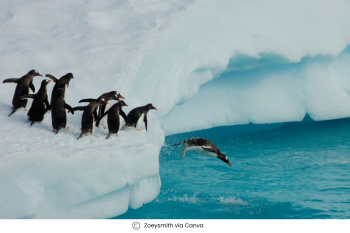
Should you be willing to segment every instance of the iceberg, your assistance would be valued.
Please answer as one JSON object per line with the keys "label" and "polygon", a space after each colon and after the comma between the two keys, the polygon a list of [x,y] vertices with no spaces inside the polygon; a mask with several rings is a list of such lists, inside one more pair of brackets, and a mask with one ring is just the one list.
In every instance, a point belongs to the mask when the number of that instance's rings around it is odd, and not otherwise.
{"label": "iceberg", "polygon": [[[141,1],[137,0],[121,1],[64,1],[49,3],[7,0],[3,2],[0,11],[0,26],[2,33],[0,44],[0,60],[3,65],[1,75],[3,79],[20,77],[32,69],[36,69],[42,74],[50,74],[60,77],[71,71],[75,78],[71,82],[66,102],[74,108],[80,99],[97,97],[106,92],[116,90],[126,97],[125,101],[130,107],[122,109],[127,113],[133,108],[151,103],[159,110],[148,112],[148,131],[127,130],[120,132],[120,136],[104,140],[107,130],[97,129],[96,133],[100,138],[85,137],[77,141],[80,131],[81,111],[68,116],[68,130],[62,130],[56,136],[52,133],[51,120],[48,113],[42,124],[29,125],[25,111],[18,111],[10,117],[12,96],[15,88],[15,84],[0,84],[0,218],[110,218],[124,213],[130,208],[138,208],[156,198],[160,191],[161,185],[158,156],[166,135],[229,125],[277,123],[302,120],[307,113],[314,121],[350,117],[350,24],[350,3],[346,1],[255,1],[163,0]],[[41,78],[36,77],[33,82],[36,87],[40,86]],[[48,92],[50,97],[52,87],[49,83]]]}

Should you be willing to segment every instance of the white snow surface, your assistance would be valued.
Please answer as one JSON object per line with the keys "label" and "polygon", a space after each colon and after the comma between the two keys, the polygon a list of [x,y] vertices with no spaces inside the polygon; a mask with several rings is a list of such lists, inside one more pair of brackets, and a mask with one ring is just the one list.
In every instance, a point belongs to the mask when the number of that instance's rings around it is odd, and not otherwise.
{"label": "white snow surface", "polygon": [[[0,11],[0,45],[1,79],[18,78],[34,68],[42,74],[51,74],[58,78],[69,72],[74,74],[66,102],[73,107],[83,105],[77,103],[81,99],[98,97],[103,93],[115,90],[121,93],[129,107],[122,107],[126,114],[133,108],[151,103],[158,109],[148,112],[148,131],[125,130],[105,141],[106,129],[96,129],[97,138],[90,136],[76,140],[80,133],[81,112],[68,113],[68,130],[62,130],[56,135],[52,134],[51,118],[49,112],[42,124],[29,125],[25,111],[21,110],[9,117],[15,84],[0,84],[0,218],[109,218],[126,212],[128,208],[138,208],[151,201],[159,194],[160,185],[158,156],[166,135],[225,125],[255,123],[260,124],[302,120],[307,112],[314,120],[336,119],[350,116],[350,13],[350,2],[340,0],[306,1],[268,0],[264,1],[194,0],[105,0],[44,1],[2,0]],[[40,89],[41,77],[34,77],[35,90]],[[49,100],[53,86],[51,82],[48,86]]]}

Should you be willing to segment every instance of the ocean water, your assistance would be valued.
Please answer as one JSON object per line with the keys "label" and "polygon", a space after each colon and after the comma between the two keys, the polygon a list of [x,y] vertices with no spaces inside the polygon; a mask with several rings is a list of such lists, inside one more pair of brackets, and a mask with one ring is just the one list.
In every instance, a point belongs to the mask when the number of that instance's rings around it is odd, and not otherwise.
{"label": "ocean water", "polygon": [[[162,185],[160,194],[155,200],[138,209],[129,209],[125,214],[115,217],[119,219],[270,219],[307,219],[350,218],[350,119],[314,122],[308,116],[303,122],[265,125],[228,126],[188,133],[174,135],[166,137],[166,145],[162,148],[159,159]],[[184,160],[179,155],[182,146],[174,147],[170,145],[191,137],[203,137],[213,142],[229,159],[232,167],[218,159],[205,157],[194,151],[188,151]]]}

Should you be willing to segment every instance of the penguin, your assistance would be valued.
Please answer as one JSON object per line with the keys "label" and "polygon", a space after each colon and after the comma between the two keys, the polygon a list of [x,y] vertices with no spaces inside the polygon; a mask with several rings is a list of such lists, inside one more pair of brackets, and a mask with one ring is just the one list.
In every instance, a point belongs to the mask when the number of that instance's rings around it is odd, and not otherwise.
{"label": "penguin", "polygon": [[86,137],[88,133],[91,133],[93,136],[98,137],[95,133],[95,122],[98,118],[96,109],[101,106],[104,103],[108,103],[101,97],[96,100],[91,101],[89,105],[87,106],[81,106],[73,108],[73,110],[77,110],[84,111],[82,115],[81,129],[81,133],[79,137],[76,139],[78,140],[85,135]]}
{"label": "penguin", "polygon": [[[118,101],[121,99],[126,99],[117,91],[112,91],[107,93],[102,94],[99,98],[103,97],[105,101],[109,103],[107,104],[103,103],[97,110],[98,116],[98,118],[96,122],[96,127],[100,127],[100,122],[105,130],[106,128],[106,122],[105,124],[106,114],[105,117],[101,117],[104,113],[110,109],[112,105],[112,100],[116,100]],[[121,108],[119,113],[126,123],[126,115]],[[82,99],[84,100],[80,100],[79,103],[84,102],[91,102],[95,100],[96,99]]]}
{"label": "penguin", "polygon": [[57,94],[56,97],[51,104],[51,105],[44,110],[44,115],[47,111],[51,110],[52,121],[53,131],[56,135],[60,129],[65,128],[63,129],[68,129],[69,127],[66,128],[67,121],[67,117],[66,110],[64,109],[68,109],[71,113],[74,116],[74,112],[73,108],[64,101],[64,88],[66,84],[67,83],[63,83],[57,90]]}
{"label": "penguin", "polygon": [[126,123],[123,127],[122,130],[123,130],[128,127],[133,127],[139,130],[142,130],[139,128],[142,121],[144,120],[146,132],[147,130],[147,114],[150,109],[154,109],[157,110],[151,103],[144,106],[138,107],[132,110],[128,113]]}
{"label": "penguin", "polygon": [[108,115],[107,120],[108,124],[108,128],[109,132],[106,138],[107,140],[112,134],[116,134],[117,137],[120,129],[120,123],[121,123],[119,114],[121,110],[121,107],[124,106],[128,107],[128,106],[124,101],[120,101],[112,106],[110,109],[103,114],[102,114],[101,118],[102,118],[106,115]]}
{"label": "penguin", "polygon": [[184,144],[185,144],[180,153],[180,156],[184,150],[184,153],[182,159],[184,159],[185,155],[188,150],[194,150],[203,155],[210,157],[214,157],[219,159],[231,166],[231,165],[227,157],[227,156],[220,152],[220,151],[214,144],[207,140],[202,138],[190,138],[188,139],[187,139],[182,142],[172,145],[173,146]]}
{"label": "penguin", "polygon": [[7,116],[9,117],[20,108],[25,108],[27,104],[28,100],[26,99],[21,99],[21,96],[25,95],[29,93],[29,87],[35,94],[35,88],[33,84],[33,78],[36,76],[43,76],[37,72],[39,71],[34,70],[30,70],[28,73],[20,78],[16,78],[6,79],[2,82],[5,83],[17,83],[17,84],[13,98],[12,105],[12,107],[13,111]]}
{"label": "penguin", "polygon": [[[52,104],[56,97],[58,92],[58,88],[62,88],[63,88],[64,91],[64,100],[66,100],[67,95],[69,87],[69,83],[71,79],[75,79],[74,78],[72,73],[67,73],[67,74],[63,76],[59,79],[55,78],[53,75],[47,74],[45,76],[51,79],[55,82],[55,84],[52,91],[51,99],[50,103]],[[67,84],[63,87],[62,86],[62,84],[66,83],[64,84]]]}
{"label": "penguin", "polygon": [[31,121],[31,126],[35,123],[40,123],[44,118],[43,111],[44,113],[45,108],[48,108],[49,106],[47,91],[47,84],[52,81],[50,80],[46,80],[44,79],[41,84],[41,86],[39,90],[36,94],[29,94],[21,96],[21,99],[34,99],[30,108],[27,115],[28,116],[28,120]]}

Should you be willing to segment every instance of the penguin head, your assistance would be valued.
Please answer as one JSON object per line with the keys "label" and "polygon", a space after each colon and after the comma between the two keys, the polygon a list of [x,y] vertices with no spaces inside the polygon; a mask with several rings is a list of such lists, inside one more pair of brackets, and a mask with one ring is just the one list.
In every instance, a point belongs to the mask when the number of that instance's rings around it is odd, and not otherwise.
{"label": "penguin head", "polygon": [[50,82],[52,81],[48,79],[43,79],[45,80],[42,80],[41,86],[45,86]]}
{"label": "penguin head", "polygon": [[151,103],[147,105],[146,105],[148,109],[152,109],[157,110]]}
{"label": "penguin head", "polygon": [[117,90],[115,97],[119,99],[125,99]]}
{"label": "penguin head", "polygon": [[69,80],[74,79],[74,77],[72,73],[68,73],[64,76]]}
{"label": "penguin head", "polygon": [[120,101],[117,103],[121,105],[119,106],[124,106],[128,107],[128,106],[124,101]]}
{"label": "penguin head", "polygon": [[28,72],[29,75],[34,77],[35,76],[41,76],[42,77],[41,73],[40,75],[39,72],[36,70],[32,70]]}
{"label": "penguin head", "polygon": [[219,159],[231,166],[231,165],[226,155],[220,152],[220,155],[218,157]]}
{"label": "penguin head", "polygon": [[104,98],[105,97],[101,97],[97,99],[98,106],[99,105],[104,104],[102,103],[108,104],[108,102],[106,101],[109,101]]}

